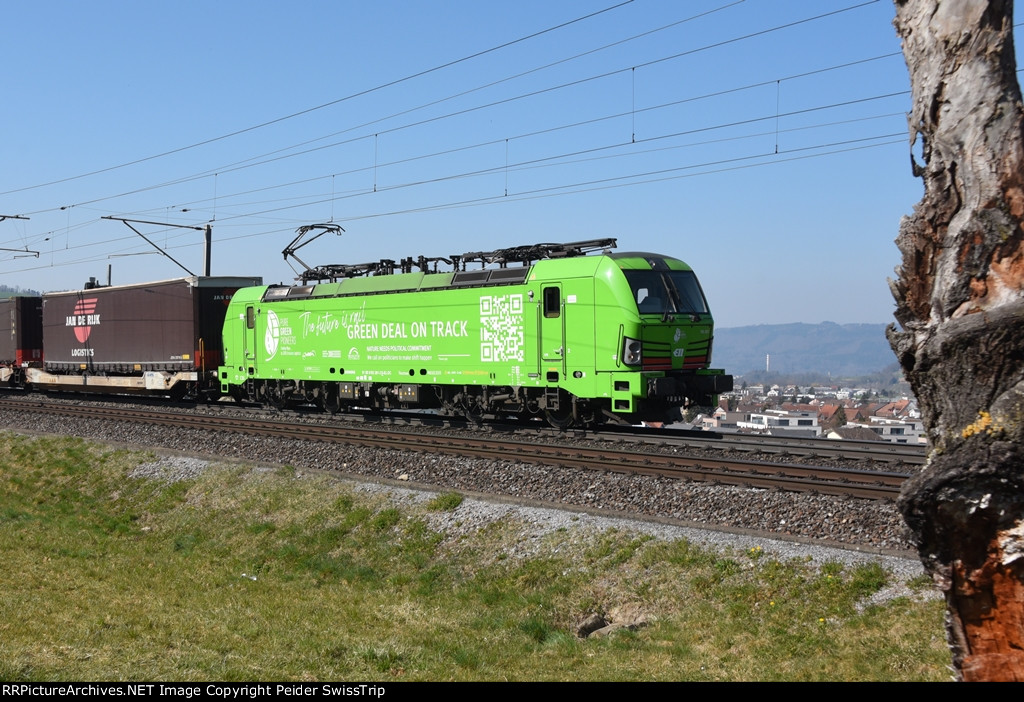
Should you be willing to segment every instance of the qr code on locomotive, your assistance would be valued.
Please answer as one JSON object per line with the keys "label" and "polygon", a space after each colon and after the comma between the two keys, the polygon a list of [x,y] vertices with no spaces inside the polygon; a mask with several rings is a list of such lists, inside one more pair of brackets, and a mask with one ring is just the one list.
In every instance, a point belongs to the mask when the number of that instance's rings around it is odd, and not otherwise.
{"label": "qr code on locomotive", "polygon": [[480,296],[481,343],[481,360],[486,362],[524,361],[523,296],[519,294],[500,296]]}

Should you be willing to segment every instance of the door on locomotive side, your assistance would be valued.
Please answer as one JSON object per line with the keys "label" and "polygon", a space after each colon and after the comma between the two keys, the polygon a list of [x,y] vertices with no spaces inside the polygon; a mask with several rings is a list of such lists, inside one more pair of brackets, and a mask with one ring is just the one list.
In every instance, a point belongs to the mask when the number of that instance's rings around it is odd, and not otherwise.
{"label": "door on locomotive side", "polygon": [[251,304],[245,306],[245,315],[243,337],[244,360],[247,373],[250,377],[255,375],[256,355],[256,321],[255,306]]}
{"label": "door on locomotive side", "polygon": [[565,343],[564,334],[565,330],[564,307],[562,303],[561,285],[557,284],[546,284],[541,286],[541,302],[540,337],[541,359],[545,367],[545,378],[551,364],[558,364],[560,371],[564,371]]}

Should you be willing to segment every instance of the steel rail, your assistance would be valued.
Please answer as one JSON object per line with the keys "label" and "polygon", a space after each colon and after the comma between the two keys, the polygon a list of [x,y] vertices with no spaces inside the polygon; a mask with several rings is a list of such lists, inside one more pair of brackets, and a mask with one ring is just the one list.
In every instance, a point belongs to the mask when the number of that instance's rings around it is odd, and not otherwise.
{"label": "steel rail", "polygon": [[[594,448],[544,444],[501,436],[451,438],[419,433],[405,433],[393,427],[386,429],[363,424],[354,427],[335,423],[318,424],[206,414],[199,416],[187,413],[109,406],[56,404],[21,400],[13,403],[17,410],[79,417],[97,421],[125,421],[192,429],[250,434],[298,440],[332,442],[412,453],[430,453],[664,477],[733,486],[851,496],[870,499],[895,499],[906,476],[895,473],[769,462],[682,456],[622,449]],[[10,401],[0,400],[0,407],[11,409]]]}

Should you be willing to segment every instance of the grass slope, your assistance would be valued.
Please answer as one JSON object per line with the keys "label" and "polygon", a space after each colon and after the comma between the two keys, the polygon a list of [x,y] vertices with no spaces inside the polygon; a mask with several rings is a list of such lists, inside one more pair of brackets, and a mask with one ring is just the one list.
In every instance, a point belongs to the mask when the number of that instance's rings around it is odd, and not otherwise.
{"label": "grass slope", "polygon": [[[684,541],[666,542],[617,531],[588,534],[565,530],[553,534],[529,557],[520,557],[514,525],[499,522],[470,536],[447,540],[428,526],[431,509],[458,512],[460,496],[449,494],[415,505],[365,497],[333,477],[235,466],[213,466],[194,479],[174,482],[128,476],[152,456],[69,439],[35,438],[0,433],[0,679],[5,681],[176,680],[948,680],[941,603],[901,599],[863,609],[857,604],[884,585],[888,576],[878,566],[817,568],[771,560],[759,551],[725,554],[705,552]],[[630,611],[648,625],[606,637],[577,639],[574,627],[586,614]]]}

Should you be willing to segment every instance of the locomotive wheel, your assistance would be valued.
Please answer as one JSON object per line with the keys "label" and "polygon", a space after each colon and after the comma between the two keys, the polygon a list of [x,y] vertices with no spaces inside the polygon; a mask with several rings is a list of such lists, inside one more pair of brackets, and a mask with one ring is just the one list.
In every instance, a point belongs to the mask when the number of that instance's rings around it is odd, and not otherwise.
{"label": "locomotive wheel", "polygon": [[289,396],[284,391],[279,383],[268,388],[268,400],[272,406],[279,410],[287,409]]}
{"label": "locomotive wheel", "polygon": [[330,414],[335,415],[340,412],[342,408],[339,394],[336,389],[327,392],[324,402],[324,407]]}
{"label": "locomotive wheel", "polygon": [[550,425],[560,430],[565,430],[573,426],[575,422],[575,418],[571,407],[559,410],[545,410],[545,417]]}
{"label": "locomotive wheel", "polygon": [[470,423],[478,425],[483,423],[485,412],[483,406],[476,402],[468,402],[461,409],[461,413]]}

